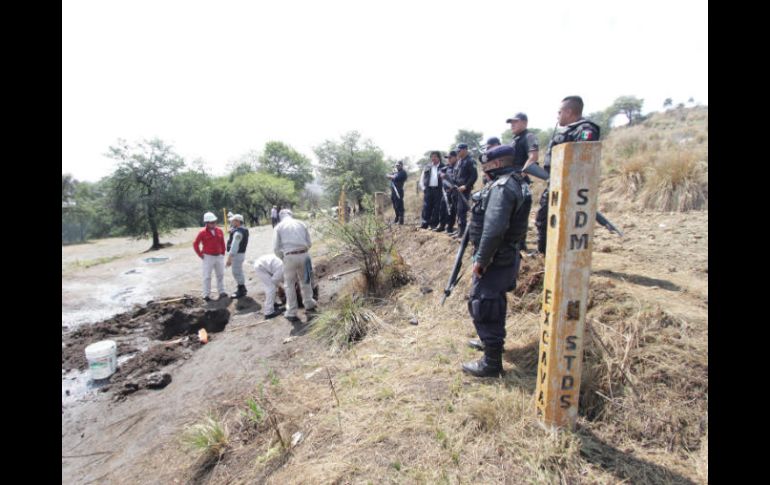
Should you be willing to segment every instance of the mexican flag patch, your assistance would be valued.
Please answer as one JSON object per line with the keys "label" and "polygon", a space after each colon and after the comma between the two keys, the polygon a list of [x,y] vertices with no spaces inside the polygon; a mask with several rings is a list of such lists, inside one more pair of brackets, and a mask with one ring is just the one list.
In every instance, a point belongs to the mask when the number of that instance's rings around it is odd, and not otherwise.
{"label": "mexican flag patch", "polygon": [[592,133],[588,131],[584,131],[581,135],[581,140],[591,140],[592,138]]}

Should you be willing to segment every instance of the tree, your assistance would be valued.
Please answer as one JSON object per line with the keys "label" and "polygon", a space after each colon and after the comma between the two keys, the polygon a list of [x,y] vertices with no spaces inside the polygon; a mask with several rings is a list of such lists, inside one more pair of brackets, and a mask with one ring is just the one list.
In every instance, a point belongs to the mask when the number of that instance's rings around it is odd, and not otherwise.
{"label": "tree", "polygon": [[614,108],[608,108],[607,110],[594,112],[587,115],[586,118],[595,123],[600,127],[600,134],[601,138],[605,138],[609,133],[611,129],[611,119],[618,113],[613,113],[612,110]]}
{"label": "tree", "polygon": [[469,147],[470,150],[480,147],[483,139],[483,132],[476,132],[468,130],[460,129],[455,137],[455,145],[450,148],[455,150],[455,146],[460,143],[466,143]]}
{"label": "tree", "polygon": [[[236,206],[236,198],[235,196],[233,182],[236,177],[231,178],[232,175],[229,176],[219,177],[209,180],[209,206],[219,210],[226,208],[235,212],[239,209]],[[244,175],[255,172],[247,172],[241,175]]]}
{"label": "tree", "polygon": [[345,189],[347,199],[356,201],[359,211],[364,211],[363,197],[376,191],[383,191],[390,185],[385,175],[389,172],[389,168],[383,158],[383,152],[369,139],[361,140],[361,134],[356,131],[352,131],[343,135],[339,143],[328,140],[313,149],[319,160],[322,179],[328,197],[334,201],[338,200],[342,189]]}
{"label": "tree", "polygon": [[70,202],[73,198],[75,190],[75,187],[78,182],[79,181],[75,180],[71,174],[62,174],[62,202],[64,208],[64,204]]}
{"label": "tree", "polygon": [[83,242],[90,238],[97,237],[103,237],[121,234],[122,228],[113,224],[113,215],[108,203],[108,177],[94,183],[73,180],[72,190],[66,204],[62,204],[62,243]]}
{"label": "tree", "polygon": [[256,171],[253,165],[248,162],[242,161],[232,165],[228,176],[230,183],[236,178],[242,175],[250,173],[254,173]]}
{"label": "tree", "polygon": [[669,107],[673,105],[673,101],[672,98],[667,98],[664,100],[663,107],[665,108]]}
{"label": "tree", "polygon": [[636,98],[635,96],[621,96],[615,100],[608,110],[609,116],[610,119],[619,114],[624,114],[629,121],[629,125],[633,124],[636,121],[641,118],[641,111],[643,103],[643,99]]}
{"label": "tree", "polygon": [[288,179],[292,181],[297,191],[301,191],[305,185],[313,180],[313,172],[311,163],[309,158],[298,152],[288,145],[278,141],[270,141],[265,144],[265,148],[263,153],[259,158],[259,171],[275,175],[275,176]]}
{"label": "tree", "polygon": [[243,213],[253,224],[258,225],[260,217],[267,218],[272,205],[288,206],[297,203],[297,193],[291,180],[280,178],[270,174],[257,172],[244,175],[234,180],[232,188],[237,210]]}
{"label": "tree", "polygon": [[138,142],[131,146],[124,140],[119,140],[117,145],[109,147],[108,156],[120,162],[110,179],[110,205],[115,213],[116,223],[122,225],[130,235],[138,237],[151,235],[153,240],[151,250],[162,249],[159,238],[160,233],[178,225],[180,219],[188,220],[190,211],[198,211],[207,198],[207,186],[201,183],[206,180],[205,174],[185,173],[184,177],[179,177],[185,165],[184,160],[159,138]]}

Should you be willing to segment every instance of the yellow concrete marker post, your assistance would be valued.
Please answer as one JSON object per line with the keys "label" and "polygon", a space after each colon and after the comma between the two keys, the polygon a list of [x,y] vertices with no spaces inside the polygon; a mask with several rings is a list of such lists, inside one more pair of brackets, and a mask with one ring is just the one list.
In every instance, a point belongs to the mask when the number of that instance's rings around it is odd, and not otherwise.
{"label": "yellow concrete marker post", "polygon": [[552,152],[543,302],[540,324],[540,337],[536,394],[535,393],[537,418],[549,429],[566,427],[573,429],[577,418],[584,342],[584,327],[587,302],[600,170],[601,142],[581,142],[557,145]]}
{"label": "yellow concrete marker post", "polygon": [[344,224],[346,217],[346,208],[345,192],[344,187],[341,192],[338,204],[338,216],[340,224]]}

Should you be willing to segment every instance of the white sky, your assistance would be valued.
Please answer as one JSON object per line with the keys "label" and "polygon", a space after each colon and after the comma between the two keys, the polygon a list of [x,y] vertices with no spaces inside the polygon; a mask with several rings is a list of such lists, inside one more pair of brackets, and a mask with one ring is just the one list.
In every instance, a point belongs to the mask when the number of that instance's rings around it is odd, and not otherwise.
{"label": "white sky", "polygon": [[582,95],[587,113],[604,109],[622,94],[644,98],[644,112],[662,110],[663,99],[671,97],[676,104],[693,97],[697,103],[708,105],[708,9],[707,0],[584,1],[401,1],[285,0],[277,1],[65,0],[62,5],[62,172],[93,182],[115,170],[114,161],[102,155],[121,137],[131,142],[159,136],[188,161],[201,157],[211,174],[224,175],[227,164],[249,150],[261,150],[269,139],[283,141],[316,161],[311,147],[355,129],[381,147],[388,157],[418,159],[426,150],[446,150],[459,128],[483,132],[485,137],[498,136],[509,127],[504,120],[520,110],[528,114],[530,128],[553,128],[560,100],[567,95]]}

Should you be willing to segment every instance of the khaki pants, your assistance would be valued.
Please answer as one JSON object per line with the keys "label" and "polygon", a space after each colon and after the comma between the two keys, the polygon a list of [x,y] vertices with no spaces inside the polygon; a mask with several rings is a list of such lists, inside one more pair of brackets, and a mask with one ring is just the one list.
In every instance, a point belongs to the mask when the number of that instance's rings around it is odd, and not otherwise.
{"label": "khaki pants", "polygon": [[311,310],[316,307],[317,303],[312,297],[312,264],[308,253],[303,253],[299,254],[288,254],[284,256],[284,286],[287,297],[287,308],[284,315],[287,317],[296,317],[298,306],[296,292],[294,291],[295,283],[299,281],[300,290],[302,295],[303,303],[306,310]]}

